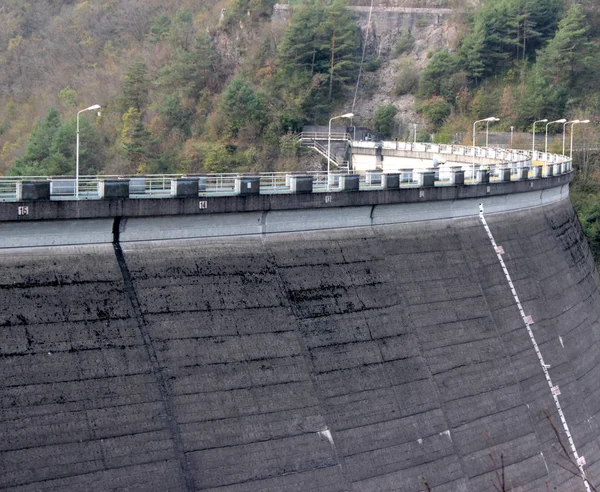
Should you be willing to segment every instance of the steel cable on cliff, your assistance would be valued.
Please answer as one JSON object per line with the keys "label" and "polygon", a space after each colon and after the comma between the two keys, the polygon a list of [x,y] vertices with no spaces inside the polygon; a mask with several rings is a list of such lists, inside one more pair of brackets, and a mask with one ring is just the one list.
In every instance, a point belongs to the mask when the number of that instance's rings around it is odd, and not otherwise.
{"label": "steel cable on cliff", "polygon": [[368,39],[371,22],[371,18],[372,14],[374,0],[371,0],[371,4],[368,18],[367,27],[365,33],[365,41],[363,47],[362,55],[360,64],[359,68],[359,72],[356,85],[354,97],[351,110],[351,113],[354,113],[355,104],[356,102],[359,85],[362,72],[363,65],[366,52],[366,48]]}

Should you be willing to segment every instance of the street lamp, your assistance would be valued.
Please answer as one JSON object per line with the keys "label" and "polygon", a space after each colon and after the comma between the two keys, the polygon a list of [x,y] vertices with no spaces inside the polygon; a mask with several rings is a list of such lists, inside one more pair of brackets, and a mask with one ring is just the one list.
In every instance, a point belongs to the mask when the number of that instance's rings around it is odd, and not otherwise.
{"label": "street lamp", "polygon": [[532,160],[534,160],[535,148],[535,137],[536,133],[535,128],[536,123],[540,123],[540,122],[544,123],[548,122],[548,119],[542,119],[540,120],[534,121],[533,125],[533,129],[532,150]]}
{"label": "street lamp", "polygon": [[578,123],[584,124],[590,122],[590,120],[584,120],[580,121],[578,120],[574,122],[573,123],[571,131],[570,151],[570,158],[572,163],[573,147],[573,141],[574,125]]}
{"label": "street lamp", "polygon": [[484,119],[478,120],[473,123],[473,150],[472,171],[472,178],[475,179],[474,170],[476,149],[475,151],[476,143],[476,124],[482,122],[496,121],[496,117],[489,117]]}
{"label": "street lamp", "polygon": [[333,120],[341,118],[353,118],[355,114],[351,113],[347,113],[342,115],[333,117],[329,120],[328,131],[328,136],[327,159],[328,163],[327,174],[327,190],[329,190],[330,176],[330,172],[331,156],[330,152],[331,142],[331,124]]}
{"label": "street lamp", "polygon": [[489,123],[491,122],[495,122],[500,121],[500,119],[495,117],[491,117],[486,120],[486,149],[489,145]]}
{"label": "street lamp", "polygon": [[562,146],[562,154],[564,157],[565,153],[565,149],[566,129],[566,125],[580,123],[580,120],[573,120],[563,123],[563,127]]}
{"label": "street lamp", "polygon": [[556,123],[563,123],[567,122],[567,120],[563,118],[561,119],[549,122],[546,124],[545,139],[545,154],[546,154],[545,159],[547,162],[548,144],[548,129],[549,125]]}
{"label": "street lamp", "polygon": [[80,131],[79,120],[79,116],[82,112],[101,109],[101,105],[96,104],[89,107],[79,111],[77,114],[76,135],[76,164],[75,187],[75,197],[78,198],[79,194],[79,135]]}

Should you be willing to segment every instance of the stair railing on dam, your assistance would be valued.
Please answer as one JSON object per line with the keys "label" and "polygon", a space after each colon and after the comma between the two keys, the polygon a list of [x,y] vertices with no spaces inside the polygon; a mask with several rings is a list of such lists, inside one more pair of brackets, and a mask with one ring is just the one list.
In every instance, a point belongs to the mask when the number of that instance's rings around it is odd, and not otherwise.
{"label": "stair railing on dam", "polygon": [[[417,159],[429,158],[430,166],[425,168],[420,161],[412,168],[405,167],[394,172],[376,170],[363,172],[349,171],[328,173],[324,171],[298,172],[194,174],[128,175],[107,175],[79,176],[79,199],[126,198],[152,198],[204,196],[352,191],[404,188],[472,185],[546,178],[572,172],[572,164],[568,157],[555,154],[518,150],[404,142],[380,142],[352,141],[353,148],[369,151],[380,149],[404,151],[409,152]],[[18,201],[42,199],[61,200],[76,200],[74,176],[24,176],[20,177],[0,177],[0,201]],[[438,166],[436,160],[451,155],[454,162],[449,160]]]}

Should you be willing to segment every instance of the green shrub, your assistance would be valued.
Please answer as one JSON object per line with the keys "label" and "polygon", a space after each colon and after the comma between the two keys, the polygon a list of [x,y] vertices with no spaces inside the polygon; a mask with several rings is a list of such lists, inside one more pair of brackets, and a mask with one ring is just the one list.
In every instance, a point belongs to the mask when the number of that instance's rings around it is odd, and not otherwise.
{"label": "green shrub", "polygon": [[396,95],[400,96],[408,94],[412,94],[417,91],[419,82],[419,75],[415,65],[410,62],[402,63],[399,68],[398,73],[395,78],[394,85],[394,90]]}
{"label": "green shrub", "polygon": [[418,109],[423,115],[428,122],[436,127],[440,126],[449,115],[450,115],[452,107],[444,98],[437,96],[425,100],[421,103]]}
{"label": "green shrub", "polygon": [[421,17],[415,22],[415,26],[420,28],[427,27],[429,23],[428,19],[425,17]]}
{"label": "green shrub", "polygon": [[381,60],[379,59],[375,59],[367,62],[364,66],[364,70],[367,72],[374,72],[378,70],[381,66]]}
{"label": "green shrub", "polygon": [[374,127],[375,131],[382,134],[384,138],[391,137],[394,127],[394,118],[398,111],[396,107],[391,104],[379,106],[375,114],[374,123]]}
{"label": "green shrub", "polygon": [[414,39],[411,34],[409,30],[405,30],[398,38],[394,47],[394,54],[397,56],[407,53],[411,51],[414,45]]}

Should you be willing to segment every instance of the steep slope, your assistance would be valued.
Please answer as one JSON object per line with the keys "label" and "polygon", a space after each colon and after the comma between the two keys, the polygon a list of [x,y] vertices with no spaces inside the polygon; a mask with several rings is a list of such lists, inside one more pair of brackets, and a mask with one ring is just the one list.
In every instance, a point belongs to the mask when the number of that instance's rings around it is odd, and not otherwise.
{"label": "steep slope", "polygon": [[[184,241],[125,244],[114,253],[111,246],[19,250],[0,253],[1,413],[0,489],[15,491],[52,490],[85,490],[326,491],[401,491],[430,490],[491,491],[502,459],[508,488],[515,490],[586,490],[577,472],[571,474],[553,426],[565,446],[569,446],[547,382],[497,256],[479,219],[462,219],[306,233]],[[568,199],[524,212],[487,216],[525,311],[534,320],[533,331],[550,372],[577,450],[587,461],[586,470],[593,485],[600,482],[597,414],[600,410],[598,344],[600,340],[598,274]]]}

